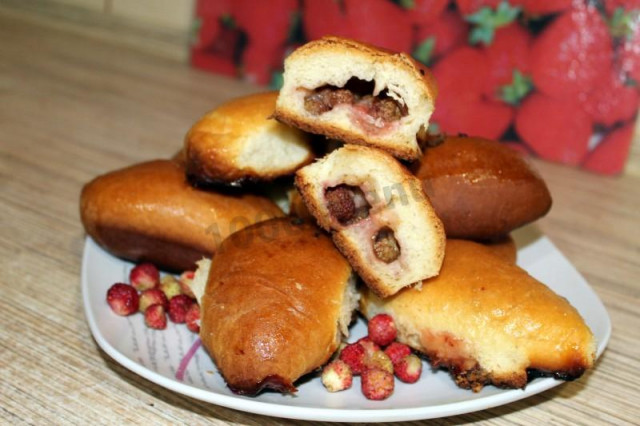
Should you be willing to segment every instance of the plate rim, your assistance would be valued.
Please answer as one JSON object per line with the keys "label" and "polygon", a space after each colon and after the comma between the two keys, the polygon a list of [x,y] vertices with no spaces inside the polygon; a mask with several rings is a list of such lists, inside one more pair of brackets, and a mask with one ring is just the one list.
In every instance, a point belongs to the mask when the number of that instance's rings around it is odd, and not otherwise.
{"label": "plate rim", "polygon": [[[149,369],[124,355],[108,342],[101,332],[95,320],[95,316],[89,299],[90,289],[88,283],[89,260],[92,250],[98,249],[108,256],[115,257],[106,251],[87,234],[83,250],[81,276],[81,290],[85,316],[92,335],[99,347],[115,361],[132,372],[168,390],[188,396],[201,401],[244,412],[281,418],[318,421],[349,422],[374,422],[411,421],[438,418],[464,414],[487,409],[517,401],[566,383],[552,378],[541,378],[528,383],[526,390],[510,389],[482,398],[421,407],[399,408],[381,408],[353,409],[298,406],[248,399],[249,397],[222,394],[215,391],[202,389],[173,379]],[[612,327],[609,314],[604,304],[579,271],[575,270],[585,283],[590,294],[601,306],[606,316],[598,321],[605,325],[605,337],[598,342],[596,359],[600,358],[607,346],[611,337]],[[545,239],[548,244],[573,267],[571,263],[549,238],[541,233],[539,238]],[[127,260],[115,258],[123,263]]]}

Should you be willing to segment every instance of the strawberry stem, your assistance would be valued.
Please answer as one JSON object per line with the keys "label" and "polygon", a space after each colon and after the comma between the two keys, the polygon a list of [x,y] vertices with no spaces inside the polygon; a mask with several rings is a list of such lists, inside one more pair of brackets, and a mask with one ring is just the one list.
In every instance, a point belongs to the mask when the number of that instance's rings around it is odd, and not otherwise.
{"label": "strawberry stem", "polygon": [[533,80],[528,76],[522,73],[517,69],[513,69],[513,76],[511,84],[500,87],[500,97],[505,103],[516,106],[530,93],[533,88]]}
{"label": "strawberry stem", "polygon": [[613,38],[624,38],[631,39],[635,30],[637,30],[640,23],[640,10],[632,10],[627,13],[623,7],[617,7],[614,11],[607,23]]}
{"label": "strawberry stem", "polygon": [[483,7],[473,14],[467,15],[464,19],[475,26],[470,33],[469,38],[469,42],[474,45],[480,43],[487,45],[492,43],[496,29],[507,25],[513,22],[517,17],[522,9],[518,6],[511,6],[508,1],[503,1],[494,9],[487,7]]}

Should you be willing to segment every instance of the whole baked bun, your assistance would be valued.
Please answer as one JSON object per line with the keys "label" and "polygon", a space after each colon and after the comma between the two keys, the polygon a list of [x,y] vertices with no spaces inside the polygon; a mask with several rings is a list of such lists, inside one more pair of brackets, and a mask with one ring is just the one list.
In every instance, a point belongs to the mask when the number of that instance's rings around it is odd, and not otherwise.
{"label": "whole baked bun", "polygon": [[445,236],[442,225],[421,188],[419,181],[391,155],[378,149],[354,145],[345,145],[317,161],[300,169],[296,174],[295,183],[309,212],[314,216],[320,226],[331,233],[335,243],[365,283],[380,296],[385,297],[393,294],[402,288],[438,274],[444,254]]}
{"label": "whole baked bun", "polygon": [[185,137],[184,154],[188,177],[193,183],[203,186],[218,184],[236,186],[249,182],[271,180],[283,176],[293,174],[297,168],[312,161],[314,157],[310,144],[309,135],[297,129],[285,125],[271,118],[274,111],[277,92],[266,92],[233,99],[219,106],[205,115],[194,124]]}
{"label": "whole baked bun", "polygon": [[530,376],[546,375],[565,380],[576,379],[594,365],[596,342],[591,331],[578,312],[565,298],[560,296],[513,263],[511,259],[495,254],[492,248],[475,242],[460,240],[448,240],[443,266],[438,276],[424,281],[421,285],[403,289],[394,296],[382,300],[368,289],[363,289],[360,308],[367,319],[381,313],[391,314],[398,329],[398,340],[425,354],[433,366],[447,368],[459,386],[477,391],[487,384],[508,388],[524,388]]}
{"label": "whole baked bun", "polygon": [[543,179],[530,163],[518,152],[498,142],[477,137],[457,136],[443,136],[435,145],[425,149],[422,159],[414,167],[416,177],[422,181],[422,185],[437,214],[442,221],[448,238],[487,240],[503,237],[512,231],[543,216],[550,210],[552,203],[551,195]]}
{"label": "whole baked bun", "polygon": [[206,285],[203,292],[201,281],[202,272],[198,270],[193,288],[201,304],[201,322],[200,337],[230,389],[236,393],[253,395],[264,389],[272,389],[281,392],[294,392],[296,380],[326,363],[348,333],[347,329],[357,305],[358,295],[350,266],[334,246],[328,236],[315,226],[297,218],[281,218],[259,223],[232,234],[223,243],[211,262]]}
{"label": "whole baked bun", "polygon": [[194,268],[196,260],[213,255],[224,238],[233,232],[256,222],[282,216],[283,212],[268,198],[249,194],[227,194],[196,189],[187,182],[184,167],[178,162],[171,160],[153,160],[110,172],[94,179],[83,187],[80,199],[80,216],[86,232],[101,246],[114,255],[136,262],[149,261],[164,269],[180,271]]}
{"label": "whole baked bun", "polygon": [[417,138],[425,136],[437,93],[435,81],[429,70],[414,60],[407,53],[395,53],[356,41],[337,37],[326,37],[304,44],[285,59],[283,82],[277,101],[274,116],[280,121],[309,132],[319,134],[351,144],[368,145],[384,150],[399,158],[410,160],[418,159],[421,153]]}

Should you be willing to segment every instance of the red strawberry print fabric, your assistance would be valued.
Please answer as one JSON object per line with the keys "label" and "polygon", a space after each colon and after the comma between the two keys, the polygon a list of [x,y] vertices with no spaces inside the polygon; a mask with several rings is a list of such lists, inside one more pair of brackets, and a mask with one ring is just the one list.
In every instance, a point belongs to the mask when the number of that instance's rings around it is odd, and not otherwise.
{"label": "red strawberry print fabric", "polygon": [[440,86],[430,132],[463,133],[500,140],[516,149],[547,160],[583,168],[593,173],[616,174],[624,172],[640,102],[640,0],[244,0],[197,0],[191,56],[192,66],[277,89],[281,83],[283,61],[292,50],[308,41],[327,35],[349,37],[395,51],[404,51],[431,68]]}

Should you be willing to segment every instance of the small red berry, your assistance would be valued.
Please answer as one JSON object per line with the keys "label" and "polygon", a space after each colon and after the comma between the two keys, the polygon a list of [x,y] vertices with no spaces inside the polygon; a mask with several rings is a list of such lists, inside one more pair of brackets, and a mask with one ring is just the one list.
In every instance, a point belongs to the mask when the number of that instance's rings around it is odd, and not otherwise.
{"label": "small red berry", "polygon": [[346,346],[340,353],[339,359],[346,363],[350,368],[353,374],[356,375],[361,374],[364,368],[365,347],[357,343],[353,343]]}
{"label": "small red berry", "polygon": [[322,383],[329,392],[338,392],[350,388],[352,384],[353,376],[352,372],[348,364],[341,360],[338,359],[331,362],[324,367],[321,377]]}
{"label": "small red berry", "polygon": [[194,271],[185,271],[179,276],[178,280],[182,293],[187,295],[192,298],[196,298],[194,294],[190,287],[194,277],[195,273]]}
{"label": "small red berry", "polygon": [[364,347],[366,355],[370,355],[375,352],[381,350],[381,349],[377,344],[373,342],[369,336],[367,336],[358,340],[356,343],[361,345]]}
{"label": "small red berry", "polygon": [[153,329],[157,329],[161,330],[166,328],[167,322],[164,305],[160,304],[153,304],[147,308],[144,313],[145,322],[147,326]]}
{"label": "small red berry", "polygon": [[116,283],[110,287],[107,293],[107,301],[112,310],[117,314],[123,316],[128,316],[138,311],[139,303],[139,297],[137,291],[131,285],[120,283]]}
{"label": "small red berry", "polygon": [[155,304],[161,304],[166,310],[168,307],[168,300],[165,295],[160,289],[156,288],[152,288],[143,291],[139,297],[139,310],[144,313],[148,307]]}
{"label": "small red berry", "polygon": [[131,270],[129,278],[131,284],[136,290],[141,291],[156,287],[160,281],[160,275],[158,269],[152,263],[144,263],[137,265]]}
{"label": "small red berry", "polygon": [[175,323],[185,323],[186,319],[186,315],[191,305],[195,303],[193,299],[185,295],[180,294],[175,296],[169,300],[169,307],[168,312],[170,320]]}
{"label": "small red berry", "polygon": [[387,371],[392,374],[394,370],[393,364],[390,358],[383,351],[379,350],[365,356],[363,361],[365,369],[381,369]]}
{"label": "small red berry", "polygon": [[382,346],[386,346],[392,343],[397,338],[397,330],[393,318],[387,314],[378,314],[371,319],[368,324],[368,333],[371,340],[378,345]]}
{"label": "small red berry", "polygon": [[164,293],[168,300],[171,300],[174,296],[182,294],[181,287],[179,283],[174,276],[170,275],[165,275],[161,280],[160,284],[160,288]]}
{"label": "small red berry", "polygon": [[394,364],[395,374],[401,381],[408,383],[414,383],[420,378],[422,370],[422,363],[419,357],[414,354],[411,354],[401,359],[398,363]]}
{"label": "small red berry", "polygon": [[394,387],[394,378],[393,374],[381,369],[369,369],[362,372],[361,383],[361,390],[366,398],[372,400],[383,400],[389,397],[393,393]]}
{"label": "small red berry", "polygon": [[398,363],[401,359],[411,354],[412,353],[410,347],[404,344],[397,342],[392,342],[384,351],[389,357],[394,365]]}
{"label": "small red berry", "polygon": [[199,304],[193,302],[187,311],[185,318],[186,325],[189,330],[195,333],[199,333],[200,329],[200,321],[201,317]]}

